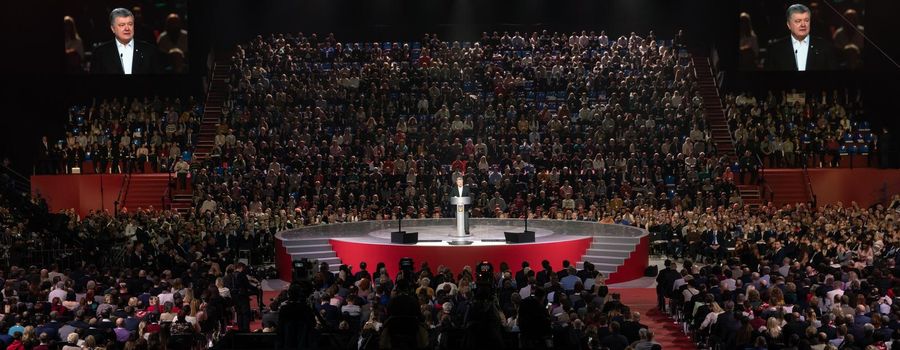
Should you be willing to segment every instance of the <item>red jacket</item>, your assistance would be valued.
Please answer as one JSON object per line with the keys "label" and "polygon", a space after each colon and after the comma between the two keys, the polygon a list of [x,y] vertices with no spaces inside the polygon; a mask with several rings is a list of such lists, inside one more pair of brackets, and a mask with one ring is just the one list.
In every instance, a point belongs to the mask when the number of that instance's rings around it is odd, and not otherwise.
{"label": "red jacket", "polygon": [[5,349],[10,350],[25,350],[24,344],[23,344],[21,340],[15,340]]}

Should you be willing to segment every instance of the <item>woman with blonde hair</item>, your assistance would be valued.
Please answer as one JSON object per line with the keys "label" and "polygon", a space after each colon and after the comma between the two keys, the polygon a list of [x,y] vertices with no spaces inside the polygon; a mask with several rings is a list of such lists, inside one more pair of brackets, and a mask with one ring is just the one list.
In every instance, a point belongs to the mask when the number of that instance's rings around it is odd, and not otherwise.
{"label": "woman with blonde hair", "polygon": [[700,329],[702,330],[708,327],[712,327],[717,321],[718,316],[724,312],[724,309],[716,302],[712,302],[710,306],[711,312],[708,313],[705,318],[701,324]]}
{"label": "woman with blonde hair", "polygon": [[27,349],[30,349],[39,343],[37,336],[35,333],[35,326],[26,326],[24,329],[23,335],[21,339],[22,344],[24,344]]}
{"label": "woman with blonde hair", "polygon": [[784,344],[782,337],[782,321],[775,317],[769,317],[766,324],[766,329],[763,334],[770,348],[780,348],[775,344]]}
{"label": "woman with blonde hair", "polygon": [[66,343],[62,348],[62,350],[81,350],[81,348],[78,343],[79,341],[79,334],[75,332],[73,332],[68,335],[66,339]]}
{"label": "woman with blonde hair", "polygon": [[215,285],[218,289],[220,296],[224,298],[229,298],[231,297],[229,288],[225,287],[224,283],[224,279],[222,277],[218,277],[215,281]]}
{"label": "woman with blonde hair", "polygon": [[93,350],[100,349],[97,345],[96,340],[93,335],[88,335],[85,339],[82,348],[82,350]]}

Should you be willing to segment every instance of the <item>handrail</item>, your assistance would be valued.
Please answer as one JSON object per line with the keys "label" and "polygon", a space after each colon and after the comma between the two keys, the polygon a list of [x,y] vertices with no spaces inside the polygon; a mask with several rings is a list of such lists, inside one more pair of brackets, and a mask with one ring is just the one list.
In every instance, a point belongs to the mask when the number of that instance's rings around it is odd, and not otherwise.
{"label": "handrail", "polygon": [[806,182],[808,194],[808,199],[812,202],[814,209],[817,205],[817,198],[815,194],[814,193],[813,188],[811,184],[811,179],[808,172],[808,168],[804,165],[802,168],[803,175]]}
{"label": "handrail", "polygon": [[30,184],[30,179],[25,176],[11,168],[4,164],[0,163],[0,168],[1,168],[7,172],[8,172],[23,180],[25,182],[29,184]]}
{"label": "handrail", "polygon": [[174,164],[167,169],[167,174],[168,178],[166,188],[161,200],[162,202],[162,209],[165,210],[171,209],[172,195],[172,189],[178,185],[175,182],[177,178],[173,178],[174,168]]}
{"label": "handrail", "polygon": [[118,216],[120,204],[124,204],[124,201],[127,197],[128,189],[130,186],[131,177],[131,173],[125,173],[125,177],[124,177],[122,186],[119,191],[116,199],[114,203],[114,216]]}

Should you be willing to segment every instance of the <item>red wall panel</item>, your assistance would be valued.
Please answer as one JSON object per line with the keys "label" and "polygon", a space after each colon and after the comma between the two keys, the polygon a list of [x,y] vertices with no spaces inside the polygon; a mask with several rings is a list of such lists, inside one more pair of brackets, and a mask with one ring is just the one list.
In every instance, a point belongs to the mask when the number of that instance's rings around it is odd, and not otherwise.
{"label": "red wall panel", "polygon": [[31,177],[32,193],[40,195],[46,199],[49,207],[52,212],[68,209],[75,209],[78,214],[82,216],[86,215],[92,210],[113,210],[115,201],[124,182],[124,175],[120,174],[110,175],[37,175]]}
{"label": "red wall panel", "polygon": [[547,259],[555,270],[561,269],[563,260],[568,260],[573,263],[579,261],[591,244],[592,238],[587,236],[579,239],[557,242],[494,245],[486,246],[439,246],[405,245],[350,242],[331,238],[331,245],[344,264],[353,266],[356,273],[360,262],[366,261],[369,266],[374,266],[378,262],[384,262],[391,276],[395,276],[400,258],[409,257],[413,258],[417,271],[423,262],[427,262],[434,273],[440,264],[448,266],[454,274],[459,273],[466,264],[474,270],[479,261],[488,260],[498,272],[500,262],[507,262],[514,271],[518,270],[522,260],[529,261],[533,268],[539,268],[542,260]]}
{"label": "red wall panel", "polygon": [[847,207],[851,201],[855,201],[862,207],[867,207],[882,201],[886,192],[888,202],[891,195],[900,193],[900,170],[890,169],[856,168],[858,169],[809,169],[810,180],[819,205],[831,204],[840,201]]}

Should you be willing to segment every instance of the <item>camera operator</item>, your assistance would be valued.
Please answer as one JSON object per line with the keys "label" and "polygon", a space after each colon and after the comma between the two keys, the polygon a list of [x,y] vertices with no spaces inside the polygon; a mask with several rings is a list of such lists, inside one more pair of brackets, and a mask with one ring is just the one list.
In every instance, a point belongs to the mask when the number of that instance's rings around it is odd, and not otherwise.
{"label": "camera operator", "polygon": [[464,317],[465,335],[465,348],[492,348],[496,349],[505,347],[502,334],[503,321],[504,317],[499,310],[498,303],[495,297],[493,285],[488,275],[493,276],[490,272],[482,272],[481,266],[479,266],[479,277],[476,283],[474,302],[468,307]]}
{"label": "camera operator", "polygon": [[422,313],[417,300],[411,293],[410,278],[400,278],[392,294],[394,294],[387,306],[387,314],[389,315],[384,324],[382,333],[379,339],[380,348],[403,349],[421,349],[427,347],[430,341]]}
{"label": "camera operator", "polygon": [[263,301],[263,292],[261,282],[261,280],[265,278],[263,274],[264,272],[258,269],[250,268],[247,277],[248,280],[253,289],[251,291],[251,295],[256,296],[257,301],[260,312],[265,309],[265,305]]}
{"label": "camera operator", "polygon": [[[303,287],[298,283],[294,283],[289,287],[287,296],[288,300],[282,303],[278,307],[277,339],[276,344],[278,349],[312,349],[317,348],[317,339],[316,328],[318,323],[316,313],[310,306],[307,300]],[[273,307],[276,305],[273,300]]]}
{"label": "camera operator", "polygon": [[240,331],[245,332],[249,331],[251,316],[250,303],[249,296],[255,294],[255,288],[251,285],[247,275],[245,263],[239,262],[235,266],[235,271],[226,280],[226,285],[229,289],[231,294],[235,309],[237,324]]}

